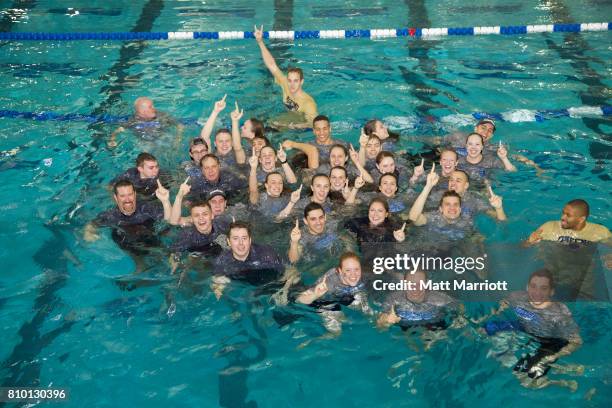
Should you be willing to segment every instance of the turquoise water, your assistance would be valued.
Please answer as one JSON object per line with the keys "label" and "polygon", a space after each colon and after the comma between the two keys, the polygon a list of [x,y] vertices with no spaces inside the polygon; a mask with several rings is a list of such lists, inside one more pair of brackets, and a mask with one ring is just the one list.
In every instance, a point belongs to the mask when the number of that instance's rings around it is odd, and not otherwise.
{"label": "turquoise water", "polygon": [[[448,406],[541,404],[603,406],[610,404],[612,310],[608,303],[570,305],[586,344],[563,362],[586,365],[575,394],[558,387],[535,391],[522,388],[508,370],[486,355],[493,345],[471,329],[452,333],[428,352],[414,350],[399,329],[380,334],[369,320],[350,312],[339,340],[315,343],[298,350],[300,343],[324,333],[318,316],[302,311],[307,316],[280,330],[274,321],[266,297],[254,297],[248,288],[237,288],[219,303],[205,287],[201,293],[178,293],[176,313],[170,318],[163,307],[167,283],[124,293],[111,280],[134,270],[131,259],[117,248],[107,233],[95,244],[84,243],[80,235],[82,225],[112,204],[104,185],[132,163],[140,147],[130,137],[115,151],[106,150],[103,139],[114,129],[112,125],[71,122],[41,122],[2,118],[0,122],[1,178],[5,190],[0,199],[0,249],[4,267],[0,285],[0,325],[4,339],[0,344],[3,384],[69,387],[72,395],[66,406],[218,406],[241,406],[252,400],[259,406]],[[404,135],[439,135],[462,123],[443,123],[427,119],[481,111],[536,110],[610,104],[610,33],[577,35],[560,33],[524,36],[488,36],[419,41],[413,39],[276,41],[269,46],[282,68],[297,63],[306,73],[305,89],[317,100],[320,112],[331,116],[334,136],[357,142],[359,124],[379,116]],[[253,40],[214,42],[151,42],[144,45],[115,42],[3,42],[0,57],[0,109],[126,115],[137,95],[151,95],[158,108],[184,118],[206,118],[214,101],[227,93],[230,104],[236,98],[249,116],[269,119],[283,109]],[[229,2],[72,2],[76,16],[64,2],[37,1],[30,4],[2,5],[2,29],[14,31],[199,31],[246,30],[261,22],[266,29],[327,29],[545,24],[556,22],[594,22],[611,20],[612,6],[605,2],[422,2],[266,2],[255,6]],[[511,219],[503,226],[484,218],[478,223],[489,244],[529,259],[534,253],[521,251],[516,244],[544,221],[558,218],[562,204],[571,198],[582,197],[591,204],[591,221],[610,226],[610,119],[561,118],[543,122],[500,123],[495,136],[548,170],[540,180],[530,168],[519,167],[519,173],[499,176],[494,184]],[[185,155],[152,145],[164,168],[175,169]],[[514,270],[517,256],[500,259],[500,270]],[[274,137],[311,138],[310,133],[288,133]],[[285,245],[283,236],[271,238],[273,243]],[[197,135],[197,127],[189,127],[185,135]],[[64,255],[69,251],[78,259],[76,263]],[[419,144],[410,142],[405,147],[418,150]],[[596,390],[590,401],[584,395]]]}

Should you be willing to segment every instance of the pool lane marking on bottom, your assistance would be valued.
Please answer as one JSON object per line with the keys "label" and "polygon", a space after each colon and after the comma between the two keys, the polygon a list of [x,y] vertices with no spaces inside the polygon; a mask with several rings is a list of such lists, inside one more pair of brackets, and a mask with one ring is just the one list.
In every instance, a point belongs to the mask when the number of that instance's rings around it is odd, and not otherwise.
{"label": "pool lane marking on bottom", "polygon": [[[69,331],[74,322],[67,320],[60,327],[40,336],[40,331],[45,320],[61,301],[55,293],[66,285],[68,277],[67,260],[61,255],[68,247],[63,236],[55,226],[46,226],[53,234],[55,239],[46,241],[36,253],[35,258],[45,273],[45,278],[41,284],[34,306],[35,313],[33,319],[21,325],[18,332],[22,339],[13,349],[12,353],[2,364],[3,369],[10,366],[11,376],[3,379],[2,386],[34,386],[40,383],[40,364],[35,362],[37,355],[60,334]],[[150,29],[163,8],[163,0],[150,0],[143,8],[135,30]],[[107,75],[112,75],[115,67],[124,67],[129,61],[125,58],[133,58],[140,54],[123,52],[128,44],[122,47],[120,53],[120,59],[111,69]],[[111,91],[106,101],[91,113],[97,115],[106,110],[110,102],[116,101],[119,96]],[[94,124],[89,128],[93,130],[100,124]],[[90,159],[94,153],[88,152]],[[5,405],[0,402],[0,407]]]}
{"label": "pool lane marking on bottom", "polygon": [[[592,49],[586,41],[574,31],[564,35],[564,44],[560,46],[555,43],[548,34],[546,41],[548,48],[557,52],[560,58],[567,61],[580,76],[580,82],[587,86],[588,93],[582,92],[578,93],[582,103],[603,105],[610,99],[604,95],[604,90],[611,91],[612,89],[604,84],[602,76],[589,66],[584,51]],[[570,10],[562,0],[545,3],[551,12],[553,19],[566,22],[571,20]],[[612,148],[607,144],[592,140],[589,144],[589,154],[595,159],[612,160]],[[599,128],[604,122],[596,117],[583,117],[582,120],[586,127],[598,134],[608,142],[612,141],[612,134],[605,132]],[[606,164],[602,163],[601,169],[594,171],[601,173],[599,177],[607,181],[611,179],[606,169]],[[565,45],[576,45],[570,48]],[[612,30],[612,22],[608,28]],[[595,92],[601,89],[600,93]]]}

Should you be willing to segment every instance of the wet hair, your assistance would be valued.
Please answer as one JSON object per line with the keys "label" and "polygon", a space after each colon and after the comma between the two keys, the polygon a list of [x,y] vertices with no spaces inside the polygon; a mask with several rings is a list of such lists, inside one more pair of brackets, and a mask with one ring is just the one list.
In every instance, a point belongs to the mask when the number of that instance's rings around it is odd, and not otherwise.
{"label": "wet hair", "polygon": [[139,167],[143,165],[145,161],[150,161],[157,162],[157,160],[153,155],[149,153],[143,152],[138,155],[136,159],[136,166]]}
{"label": "wet hair", "polygon": [[364,127],[363,128],[364,133],[368,136],[373,136],[375,131],[376,123],[380,120],[374,119],[372,119],[365,123]]}
{"label": "wet hair", "polygon": [[395,179],[396,183],[397,186],[398,182],[398,178],[396,174],[392,173],[385,173],[381,175],[378,181],[378,187],[380,187],[382,183],[382,179],[385,177],[392,177]]}
{"label": "wet hair", "polygon": [[319,121],[326,121],[329,126],[330,121],[328,117],[324,115],[317,115],[313,120],[313,126],[314,128],[314,124]]}
{"label": "wet hair", "polygon": [[445,198],[450,197],[454,197],[458,198],[460,206],[461,206],[461,197],[459,194],[452,190],[448,191],[445,191],[442,196],[439,202],[439,207],[441,207]]}
{"label": "wet hair", "polygon": [[329,181],[329,176],[323,173],[317,173],[312,177],[310,185],[312,187],[314,184],[316,178],[324,177],[325,178]]}
{"label": "wet hair", "polygon": [[261,148],[260,153],[261,155],[261,150],[262,152],[264,148],[268,148],[272,149],[272,150],[276,156],[277,152],[276,149],[271,145],[269,144],[267,144]]}
{"label": "wet hair", "polygon": [[300,80],[303,80],[304,78],[303,71],[301,68],[295,67],[289,67],[287,71],[287,75],[292,72],[297,73],[299,74]]}
{"label": "wet hair", "polygon": [[468,173],[462,170],[455,169],[453,172],[454,174],[454,172],[458,172],[464,175],[466,179],[466,180],[469,184],[470,180]]}
{"label": "wet hair", "polygon": [[395,157],[393,153],[386,151],[380,151],[376,157],[376,163],[379,164],[384,158],[389,157],[395,160]]}
{"label": "wet hair", "polygon": [[256,118],[250,118],[249,121],[251,122],[251,126],[254,134],[254,137],[261,137],[265,138],[264,133],[264,126],[263,122]]}
{"label": "wet hair", "polygon": [[284,181],[282,174],[276,171],[272,171],[274,172],[267,173],[265,179],[264,183],[268,183],[269,177],[273,175],[277,175],[281,177],[281,181],[285,182]]}
{"label": "wet hair", "polygon": [[220,160],[219,159],[216,155],[211,153],[208,153],[202,157],[200,161],[200,167],[202,167],[205,160],[211,158],[213,159],[218,163],[216,164],[220,164]]}
{"label": "wet hair", "polygon": [[204,139],[197,137],[199,138],[193,138],[190,142],[190,147],[189,149],[190,153],[193,146],[200,145],[204,145],[208,151],[209,149],[209,147],[205,140],[202,140]]}
{"label": "wet hair", "polygon": [[481,143],[484,147],[484,140],[483,136],[478,133],[472,132],[474,133],[470,133],[466,138],[466,146],[468,141],[471,136],[475,135],[479,137],[481,141]]}
{"label": "wet hair", "polygon": [[540,277],[547,278],[549,282],[550,287],[554,289],[555,285],[553,275],[550,270],[549,270],[545,268],[541,268],[533,272],[530,276],[528,280],[528,284],[529,283],[533,280],[532,279],[536,277]]}
{"label": "wet hair", "polygon": [[219,128],[215,133],[215,137],[219,135],[219,134],[226,133],[230,135],[231,137],[231,131],[229,129],[225,128]]}
{"label": "wet hair", "polygon": [[575,199],[570,201],[565,205],[568,205],[579,211],[582,215],[583,216],[588,217],[590,213],[590,208],[588,204],[585,200],[581,199]]}
{"label": "wet hair", "polygon": [[378,141],[381,145],[382,143],[382,142],[380,138],[378,136],[374,135],[370,135],[368,138],[368,142],[373,139],[379,140]]}
{"label": "wet hair", "polygon": [[255,139],[260,139],[264,140],[265,144],[264,146],[271,146],[271,144],[268,138],[262,134],[261,135],[257,135],[257,134],[253,137],[252,141],[252,145]]}
{"label": "wet hair", "polygon": [[346,168],[342,166],[335,166],[330,169],[329,178],[331,178],[331,174],[333,170],[338,170],[336,169],[342,170],[347,178],[348,178],[348,174]]}
{"label": "wet hair", "polygon": [[131,181],[123,179],[115,183],[114,182],[113,189],[114,195],[117,195],[118,191],[118,189],[122,187],[126,187],[130,186],[135,192],[135,188],[134,185]]}
{"label": "wet hair", "polygon": [[386,200],[381,197],[376,197],[372,199],[368,205],[368,211],[374,203],[378,203],[382,204],[387,213],[389,213],[389,206],[387,200]]}
{"label": "wet hair", "polygon": [[[440,153],[440,159],[445,152],[449,152],[453,153],[455,157],[455,161],[459,160],[458,159],[458,155],[456,151],[452,149],[443,149]],[[466,142],[467,144],[467,140],[466,138]]]}
{"label": "wet hair", "polygon": [[349,153],[347,149],[344,145],[340,144],[334,144],[330,149],[330,155],[332,150],[340,148],[343,152],[346,158],[348,159],[349,157]]}
{"label": "wet hair", "polygon": [[[382,121],[378,119],[371,119],[364,125],[363,130],[366,135],[371,137],[372,136],[377,136],[373,133],[375,133],[376,125],[377,121],[382,123]],[[388,131],[389,139],[396,141],[399,139],[399,134],[394,132]]]}
{"label": "wet hair", "polygon": [[307,204],[305,208],[304,209],[304,218],[307,218],[308,214],[313,211],[317,210],[321,210],[325,215],[325,213],[324,209],[320,204],[312,202],[308,204]]}
{"label": "wet hair", "polygon": [[232,229],[246,229],[249,237],[250,238],[252,237],[252,233],[250,224],[246,222],[242,221],[235,221],[230,224],[230,225],[228,229],[228,233],[227,234],[229,240],[231,233]]}
{"label": "wet hair", "polygon": [[344,253],[340,256],[337,268],[339,269],[343,267],[342,266],[343,262],[349,259],[355,259],[361,264],[359,256],[355,253],[350,251]]}
{"label": "wet hair", "polygon": [[212,213],[212,209],[208,201],[206,200],[198,200],[193,202],[192,202],[190,206],[190,211],[197,207],[205,207],[209,209]]}

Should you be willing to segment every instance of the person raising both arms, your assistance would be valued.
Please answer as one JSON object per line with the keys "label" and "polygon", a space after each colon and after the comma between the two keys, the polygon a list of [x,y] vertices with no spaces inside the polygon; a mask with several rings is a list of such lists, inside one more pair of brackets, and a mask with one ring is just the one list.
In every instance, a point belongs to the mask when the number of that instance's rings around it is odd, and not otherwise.
{"label": "person raising both arms", "polygon": [[266,66],[275,79],[275,82],[281,87],[283,94],[283,103],[288,110],[292,112],[297,112],[301,115],[291,116],[282,121],[278,121],[274,124],[279,127],[299,129],[302,128],[309,128],[313,120],[317,115],[317,107],[316,103],[312,97],[302,89],[304,81],[303,71],[299,68],[289,68],[286,77],[278,67],[274,58],[265,45],[263,39],[263,25],[258,29],[255,25],[254,30],[254,35],[261,52],[262,57]]}

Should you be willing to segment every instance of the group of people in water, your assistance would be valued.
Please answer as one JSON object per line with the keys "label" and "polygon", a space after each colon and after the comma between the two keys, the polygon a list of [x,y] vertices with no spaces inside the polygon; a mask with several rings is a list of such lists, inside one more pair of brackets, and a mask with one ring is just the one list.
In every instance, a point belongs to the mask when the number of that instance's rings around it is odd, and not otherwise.
{"label": "group of people in water", "polygon": [[[493,141],[497,123],[487,117],[477,122],[472,132],[425,139],[426,149],[413,155],[401,150],[400,137],[377,118],[365,123],[355,144],[333,138],[330,119],[319,114],[315,100],[303,90],[304,76],[299,67],[282,72],[263,40],[263,26],[254,32],[264,63],[282,92],[282,100],[288,112],[268,122],[268,128],[257,118],[244,119],[237,102],[230,115],[231,128],[214,129],[220,115],[226,108],[226,95],[215,104],[198,137],[190,139],[187,159],[174,174],[160,170],[158,159],[148,151],[138,154],[134,167],[115,177],[110,184],[115,205],[87,224],[83,235],[88,242],[99,238],[99,227],[110,227],[113,240],[134,258],[138,272],[142,271],[155,248],[168,255],[168,271],[177,277],[178,287],[205,282],[219,300],[235,280],[258,286],[282,307],[292,304],[310,305],[323,319],[327,337],[340,335],[345,307],[361,310],[382,329],[397,325],[406,330],[434,331],[466,326],[467,322],[463,302],[450,294],[429,289],[422,283],[435,278],[436,271],[416,270],[406,273],[390,273],[387,279],[409,281],[411,289],[374,294],[371,283],[374,276],[369,267],[373,252],[431,252],[438,256],[457,254],[457,248],[483,250],[481,236],[475,231],[474,218],[482,212],[503,223],[507,218],[502,197],[496,194],[491,183],[497,171],[515,172],[517,162],[542,170],[530,159],[509,153],[503,143]],[[490,336],[502,331],[523,331],[540,343],[535,353],[523,356],[515,365],[514,371],[532,386],[543,386],[553,383],[575,387],[575,381],[551,381],[545,376],[556,360],[573,352],[583,343],[569,307],[554,298],[559,276],[545,267],[530,274],[524,291],[511,292],[489,316],[472,316],[470,320]],[[589,206],[583,199],[573,199],[564,206],[560,220],[547,222],[530,235],[524,245],[538,245],[542,240],[569,246],[610,243],[611,235],[607,227],[588,222]],[[179,121],[156,109],[152,100],[142,96],[135,101],[133,117],[111,134],[107,147],[117,149],[122,132],[130,129],[145,145],[176,129],[175,147],[179,148],[184,127]],[[311,129],[315,135],[312,141],[281,140],[284,129]],[[167,243],[168,228],[157,228],[161,221],[176,227]],[[579,284],[572,293],[575,299],[586,292]],[[265,236],[268,242],[286,242],[275,246],[256,242]],[[178,191],[171,202],[170,187]],[[133,289],[136,281],[121,286]],[[509,317],[504,320],[494,317],[503,313]],[[194,279],[192,270],[203,272]]]}

